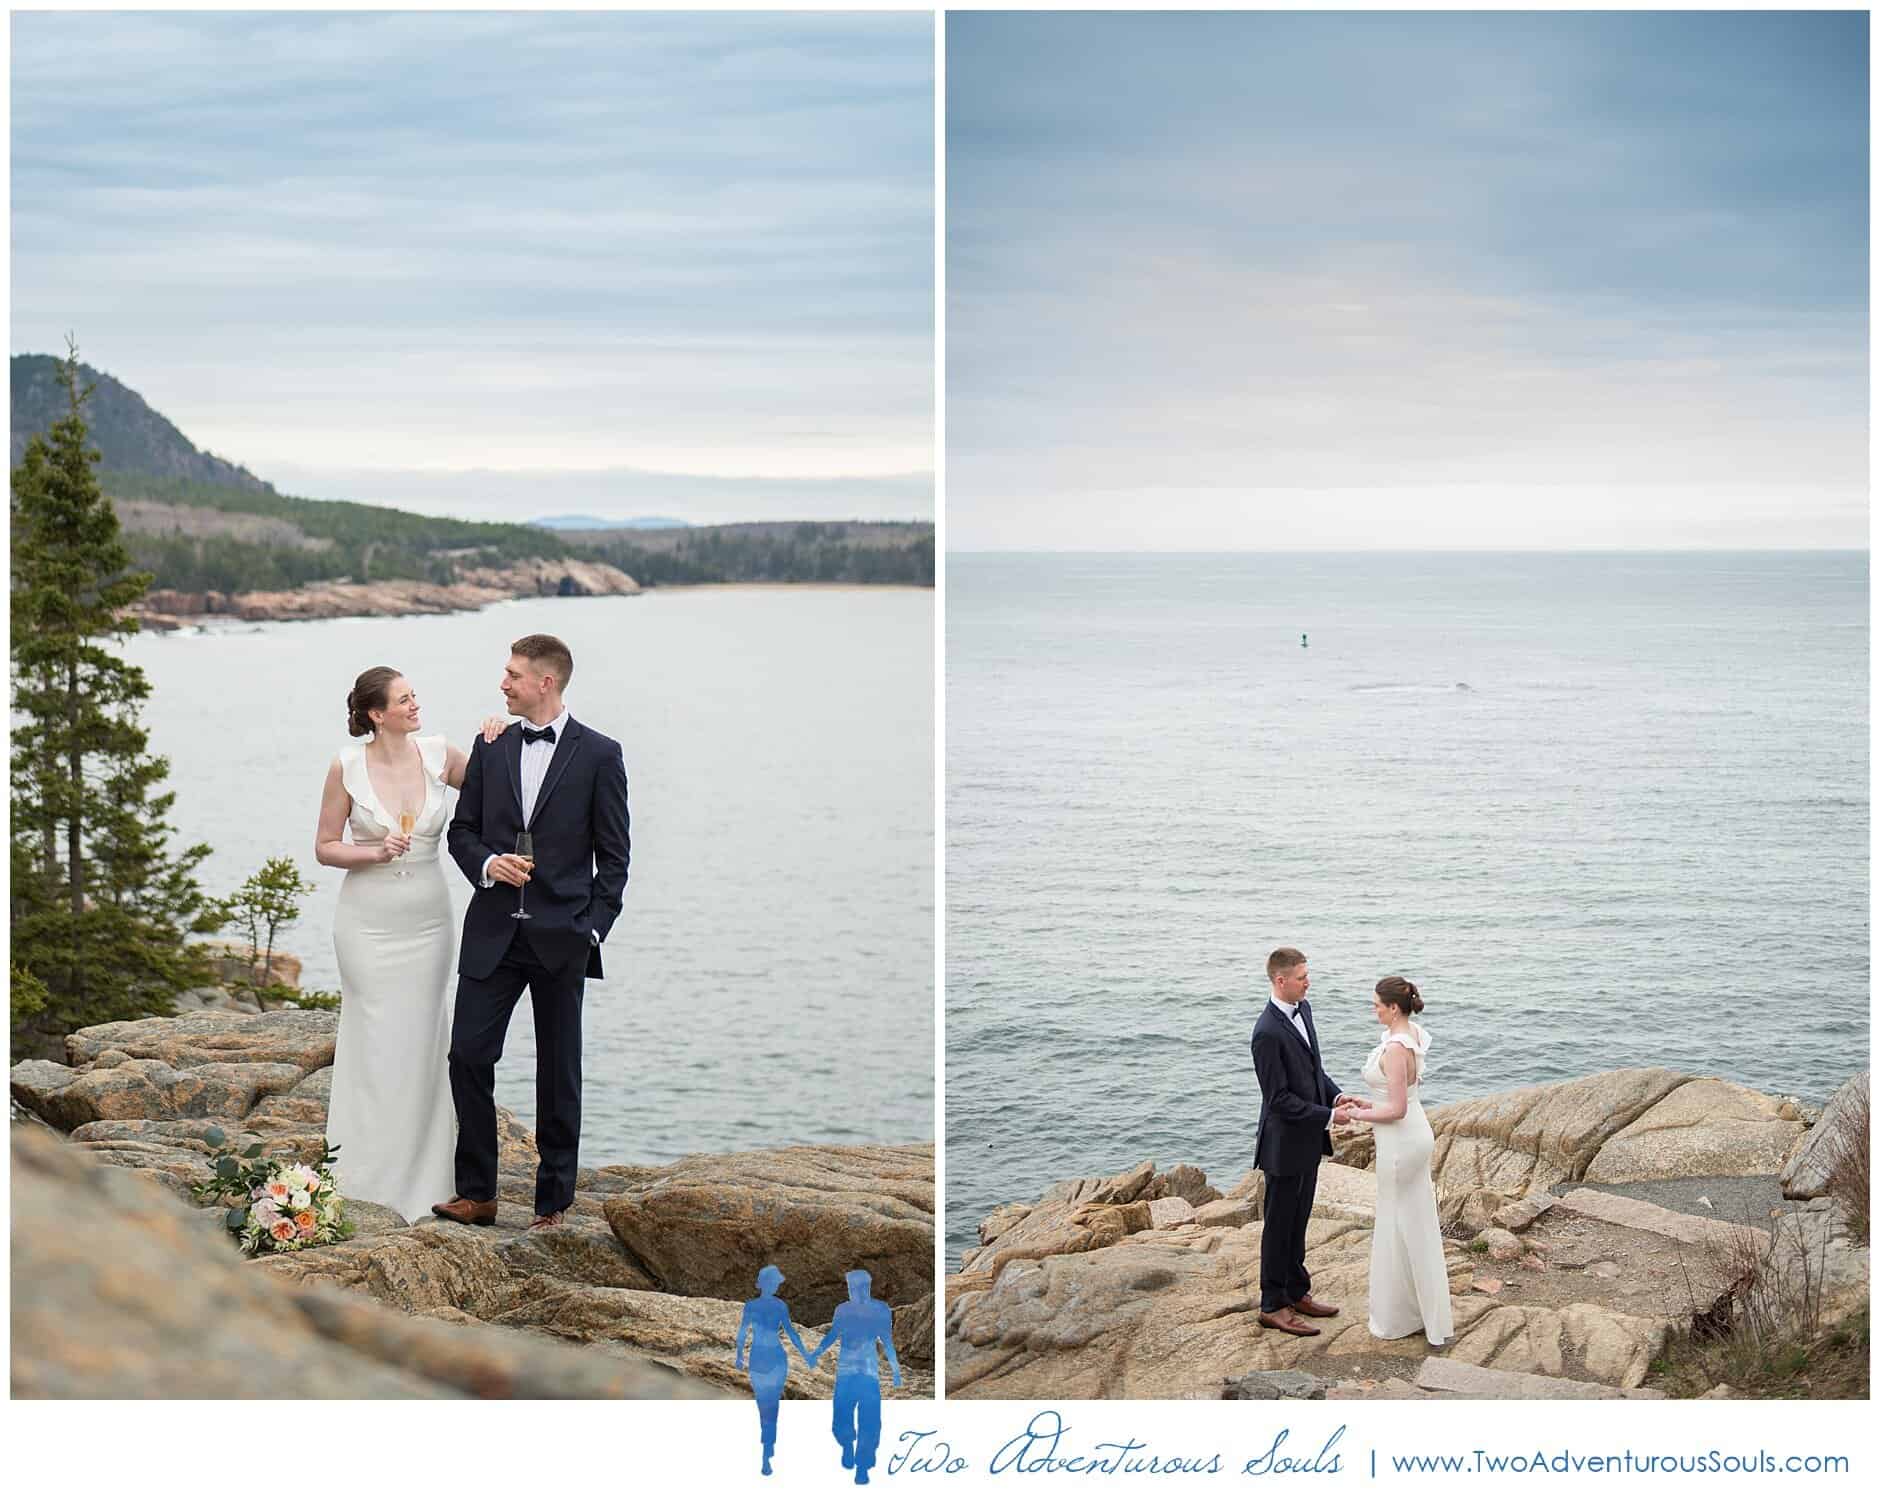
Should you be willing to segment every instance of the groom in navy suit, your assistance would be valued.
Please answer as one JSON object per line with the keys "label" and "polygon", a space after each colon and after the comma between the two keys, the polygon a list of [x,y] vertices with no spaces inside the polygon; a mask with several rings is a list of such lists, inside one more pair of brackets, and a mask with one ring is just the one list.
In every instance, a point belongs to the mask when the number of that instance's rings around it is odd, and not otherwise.
{"label": "groom in navy suit", "polygon": [[1306,1230],[1313,1204],[1320,1158],[1333,1152],[1328,1127],[1350,1121],[1340,1088],[1326,1075],[1306,993],[1310,981],[1305,956],[1297,949],[1279,948],[1266,962],[1272,995],[1252,1033],[1251,1050],[1262,1098],[1256,1137],[1256,1164],[1265,1174],[1264,1221],[1262,1232],[1260,1325],[1302,1337],[1320,1334],[1306,1318],[1336,1316],[1339,1308],[1313,1299],[1305,1258]]}
{"label": "groom in navy suit", "polygon": [[[513,1009],[526,987],[532,1000],[537,1054],[535,1229],[559,1226],[574,1198],[581,1110],[581,1013],[585,978],[602,978],[601,944],[621,912],[630,853],[627,777],[619,744],[574,720],[561,701],[574,669],[571,651],[554,635],[529,635],[515,642],[500,685],[509,711],[522,717],[493,742],[473,741],[448,841],[452,857],[477,888],[464,920],[449,1061],[450,1080],[459,1126],[455,1165],[457,1197],[433,1207],[437,1216],[487,1226],[496,1220],[498,1164],[493,1075]],[[523,832],[532,836],[532,859],[516,853]]]}

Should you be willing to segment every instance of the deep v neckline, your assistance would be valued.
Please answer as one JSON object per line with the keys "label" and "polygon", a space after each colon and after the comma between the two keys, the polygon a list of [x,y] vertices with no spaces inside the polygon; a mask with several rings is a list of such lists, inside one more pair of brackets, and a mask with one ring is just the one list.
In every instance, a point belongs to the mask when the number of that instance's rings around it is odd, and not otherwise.
{"label": "deep v neckline", "polygon": [[[361,760],[366,785],[372,795],[375,807],[379,810],[388,829],[394,827],[403,809],[397,803],[387,804],[373,777],[370,760],[362,748]],[[422,751],[413,740],[409,746],[419,765],[421,787],[419,803],[409,810],[414,814],[414,821],[423,817],[429,806],[430,794],[430,782],[429,769],[424,759]]]}

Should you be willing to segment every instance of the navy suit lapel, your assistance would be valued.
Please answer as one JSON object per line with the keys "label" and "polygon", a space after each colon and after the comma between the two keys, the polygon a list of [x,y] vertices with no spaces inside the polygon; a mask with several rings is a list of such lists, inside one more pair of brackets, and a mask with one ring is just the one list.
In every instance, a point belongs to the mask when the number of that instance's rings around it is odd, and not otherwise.
{"label": "navy suit lapel", "polygon": [[[534,812],[528,816],[532,824],[536,814],[543,812],[558,782],[572,760],[581,735],[581,726],[570,716],[554,746],[554,752],[537,795]],[[519,754],[516,766],[519,774]]]}
{"label": "navy suit lapel", "polygon": [[1322,1062],[1322,1055],[1308,1000],[1302,999],[1300,1005],[1300,1016],[1306,1028],[1311,1050],[1315,1072]]}
{"label": "navy suit lapel", "polygon": [[1276,1002],[1269,1000],[1265,1013],[1271,1018],[1271,1029],[1280,1036],[1290,1049],[1303,1053],[1310,1057],[1310,1050],[1299,1034],[1286,1013]]}
{"label": "navy suit lapel", "polygon": [[502,750],[503,759],[519,819],[519,827],[526,828],[529,816],[523,812],[522,791],[520,776],[520,760],[522,745],[520,722],[511,725],[498,742]]}

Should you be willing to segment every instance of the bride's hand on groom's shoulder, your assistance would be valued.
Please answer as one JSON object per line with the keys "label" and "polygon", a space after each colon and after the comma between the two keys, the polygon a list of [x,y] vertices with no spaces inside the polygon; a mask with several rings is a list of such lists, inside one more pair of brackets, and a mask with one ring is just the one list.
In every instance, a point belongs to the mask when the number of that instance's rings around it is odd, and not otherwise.
{"label": "bride's hand on groom's shoulder", "polygon": [[485,719],[481,726],[480,733],[485,742],[494,742],[509,726],[508,721],[500,717],[492,716]]}

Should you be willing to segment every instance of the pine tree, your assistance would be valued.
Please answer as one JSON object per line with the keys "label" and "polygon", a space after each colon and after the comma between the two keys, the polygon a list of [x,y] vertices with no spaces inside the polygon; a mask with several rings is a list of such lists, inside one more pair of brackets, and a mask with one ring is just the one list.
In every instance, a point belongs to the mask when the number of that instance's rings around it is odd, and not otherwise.
{"label": "pine tree", "polygon": [[149,586],[149,576],[132,572],[114,509],[93,474],[100,454],[88,447],[76,347],[61,368],[69,410],[45,435],[32,437],[10,482],[13,754],[11,761],[13,820],[11,923],[13,966],[43,987],[43,1001],[28,991],[11,1013],[15,1037],[60,1033],[91,1023],[164,1012],[177,989],[213,978],[188,933],[216,921],[193,876],[208,846],[171,853],[174,832],[166,817],[175,797],[153,790],[167,775],[167,761],[149,754],[139,715],[151,689],[142,671],[109,652],[138,627],[127,613]]}

